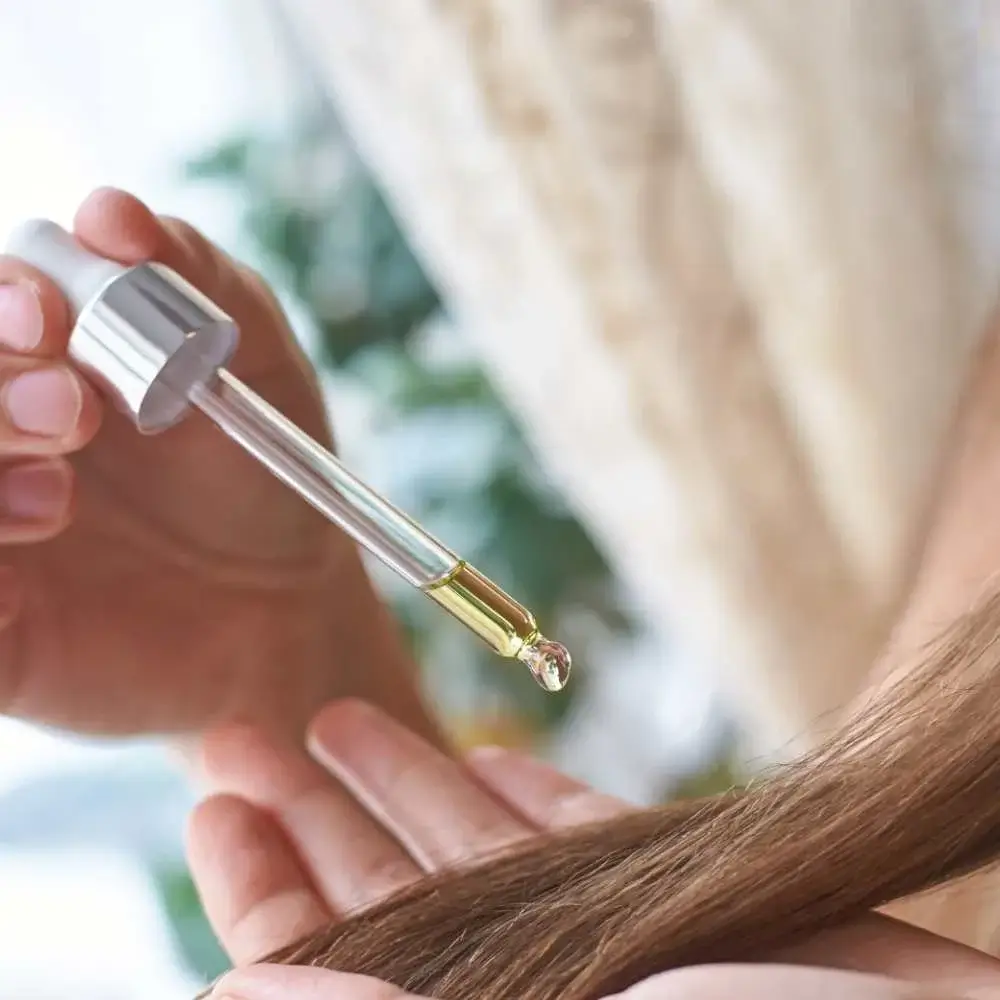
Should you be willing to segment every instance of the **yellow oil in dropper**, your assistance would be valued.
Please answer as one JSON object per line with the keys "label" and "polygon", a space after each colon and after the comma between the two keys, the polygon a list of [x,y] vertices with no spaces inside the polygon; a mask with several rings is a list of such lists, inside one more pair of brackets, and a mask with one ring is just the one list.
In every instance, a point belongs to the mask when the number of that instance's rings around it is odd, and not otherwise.
{"label": "yellow oil in dropper", "polygon": [[532,614],[491,581],[464,561],[460,561],[453,571],[441,581],[421,588],[426,595],[464,624],[502,657],[520,660],[529,668],[539,684],[548,691],[560,691],[567,682],[571,666],[570,654],[565,647],[544,637],[540,632]]}
{"label": "yellow oil in dropper", "polygon": [[532,614],[488,578],[459,557],[360,480],[337,459],[227,371],[221,368],[214,383],[192,392],[190,400],[231,437],[375,556],[461,622],[501,657],[522,662],[546,691],[557,692],[565,688],[571,669],[571,657],[566,647],[543,636]]}
{"label": "yellow oil in dropper", "polygon": [[184,418],[192,403],[232,439],[349,536],[461,622],[502,657],[521,661],[545,690],[558,691],[566,685],[572,661],[566,648],[543,637],[531,613],[355,476],[338,459],[238,379],[225,366],[238,346],[238,330],[232,318],[176,273],[156,262],[128,267],[98,257],[50,220],[32,220],[17,229],[8,243],[7,250],[46,273],[65,293],[77,319],[69,342],[69,357],[101,386],[142,433],[159,433]]}

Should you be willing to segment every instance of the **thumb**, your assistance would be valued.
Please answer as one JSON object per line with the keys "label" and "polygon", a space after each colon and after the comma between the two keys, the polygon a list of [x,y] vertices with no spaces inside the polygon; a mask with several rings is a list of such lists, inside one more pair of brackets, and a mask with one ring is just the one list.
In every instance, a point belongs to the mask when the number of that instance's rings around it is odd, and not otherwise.
{"label": "thumb", "polygon": [[960,987],[946,988],[940,984],[903,982],[879,976],[827,969],[786,966],[751,965],[716,965],[687,967],[655,976],[608,1000],[731,1000],[734,996],[746,1000],[772,1000],[776,997],[792,997],[807,1000],[974,1000],[988,1000],[997,996],[987,986],[979,991],[967,992]]}
{"label": "thumb", "polygon": [[311,967],[260,964],[237,969],[223,976],[214,987],[208,1000],[428,1000],[398,989],[390,984],[372,978]]}

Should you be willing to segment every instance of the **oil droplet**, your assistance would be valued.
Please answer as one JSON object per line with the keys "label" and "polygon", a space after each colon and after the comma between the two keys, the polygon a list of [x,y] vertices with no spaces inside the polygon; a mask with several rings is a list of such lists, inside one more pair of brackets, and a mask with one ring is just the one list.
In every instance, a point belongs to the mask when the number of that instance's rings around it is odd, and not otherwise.
{"label": "oil droplet", "polygon": [[559,643],[547,639],[540,635],[536,642],[522,648],[516,657],[529,668],[539,685],[549,692],[560,692],[567,683],[571,670],[571,656],[566,647]]}

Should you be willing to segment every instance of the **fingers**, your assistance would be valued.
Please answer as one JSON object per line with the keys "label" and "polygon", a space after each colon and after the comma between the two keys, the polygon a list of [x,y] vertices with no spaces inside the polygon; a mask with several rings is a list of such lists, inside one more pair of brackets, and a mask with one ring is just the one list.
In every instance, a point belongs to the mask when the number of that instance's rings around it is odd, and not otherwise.
{"label": "fingers", "polygon": [[[608,1000],[731,1000],[734,996],[746,1000],[769,1000],[784,996],[815,1000],[969,1000],[971,994],[930,984],[903,983],[882,977],[848,972],[775,966],[732,966],[718,965],[682,969],[655,976]],[[387,983],[364,977],[315,968],[269,965],[257,965],[230,972],[218,982],[211,996],[216,1000],[388,1000],[422,1000]],[[990,993],[978,993],[982,1000],[988,1000]]]}
{"label": "fingers", "polygon": [[23,455],[59,456],[78,450],[91,440],[99,428],[101,407],[95,391],[64,362],[71,325],[67,307],[59,290],[41,273],[15,259],[0,256],[0,456]]}
{"label": "fingers", "polygon": [[[267,810],[282,827],[290,845],[310,878],[316,898],[328,912],[343,916],[404,887],[420,877],[421,871],[394,839],[340,786],[317,765],[292,747],[281,747],[249,727],[228,727],[207,736],[203,750],[203,768],[215,788],[236,794]],[[246,859],[219,857],[220,886],[242,877],[234,865],[247,865]],[[256,856],[256,864],[266,865],[269,854],[263,847]],[[212,899],[206,899],[206,908],[216,905]],[[239,908],[227,901],[231,913]],[[266,883],[265,872],[258,878]],[[278,891],[296,887],[291,884]]]}
{"label": "fingers", "polygon": [[969,996],[959,990],[928,984],[904,983],[878,976],[822,969],[759,965],[720,965],[684,968],[653,977],[610,1000],[732,1000],[733,996],[745,1000],[772,1000],[777,997],[807,998],[811,1000],[961,1000]]}
{"label": "fingers", "polygon": [[341,916],[374,903],[435,870],[480,859],[543,830],[618,814],[626,806],[523,756],[496,750],[474,754],[469,768],[451,760],[374,708],[354,701],[331,705],[316,717],[308,735],[313,762],[292,746],[280,746],[249,727],[229,726],[208,735],[203,742],[201,768],[214,789],[242,797],[242,808],[228,798],[204,807],[193,820],[191,838],[192,865],[208,913],[224,946],[240,962],[298,938],[307,923]]}
{"label": "fingers", "polygon": [[66,528],[72,518],[74,473],[66,459],[50,459],[24,460],[0,466],[0,545],[29,544],[49,540]]}
{"label": "fingers", "polygon": [[62,294],[44,275],[18,259],[8,256],[0,256],[0,350],[16,354],[37,357],[56,358],[65,355],[71,324],[68,306]]}
{"label": "fingers", "polygon": [[192,872],[200,889],[208,920],[234,962],[241,964],[256,960],[328,923],[333,918],[281,826],[267,813],[236,797],[216,795],[202,803],[195,811],[189,825],[187,851]]}
{"label": "fingers", "polygon": [[[744,1000],[769,1000],[783,996],[815,1000],[961,1000],[969,995],[936,987],[901,983],[880,977],[818,969],[802,969],[773,966],[714,966],[682,969],[651,978],[620,995],[631,1000],[729,1000],[737,996]],[[259,965],[230,972],[220,980],[212,994],[214,1000],[384,1000],[421,1000],[386,983],[364,977],[314,968]]]}
{"label": "fingers", "polygon": [[122,191],[106,188],[93,192],[81,206],[74,221],[74,231],[77,238],[96,253],[125,264],[156,261],[169,267],[215,302],[235,320],[241,331],[241,347],[232,366],[239,372],[259,372],[272,366],[276,347],[298,351],[275,299],[266,286],[253,272],[232,260],[225,252],[184,221],[156,215],[140,200]]}
{"label": "fingers", "polygon": [[622,800],[596,792],[591,788],[528,756],[500,748],[484,747],[471,752],[467,759],[469,767],[492,793],[538,830],[557,830],[612,818],[631,808]]}
{"label": "fingers", "polygon": [[925,984],[940,983],[969,994],[1000,988],[1000,961],[987,954],[894,919],[878,914],[869,914],[845,926],[821,933],[815,937],[769,956],[769,960],[785,964],[820,966],[886,976]]}
{"label": "fingers", "polygon": [[212,994],[213,1000],[426,1000],[379,981],[365,977],[315,968],[269,965],[256,965],[229,973],[218,982]]}
{"label": "fingers", "polygon": [[[989,991],[970,994],[955,987],[944,987],[931,983],[905,983],[878,976],[821,969],[758,965],[732,966],[719,965],[685,968],[652,977],[610,1000],[729,1000],[737,996],[744,1000],[769,1000],[783,996],[823,1000],[970,1000],[973,996],[987,1000],[997,995]],[[387,983],[364,977],[314,968],[268,965],[259,965],[233,971],[219,981],[212,993],[214,1000],[387,1000],[422,1000]]]}
{"label": "fingers", "polygon": [[[385,868],[400,874],[399,884],[417,879],[421,871],[471,860],[541,829],[554,829],[616,816],[629,807],[520,754],[491,748],[472,753],[467,769],[449,760],[378,711],[358,702],[343,702],[321,711],[310,730],[310,749],[362,802],[360,807],[316,765],[291,750],[280,750],[249,730],[234,729],[210,739],[205,760],[207,773],[257,803],[212,799],[194,816],[190,846],[192,866],[215,928],[237,962],[255,958],[293,940],[350,909],[347,900],[365,905],[393,890],[384,877]],[[872,915],[767,958],[783,965],[685,970],[650,979],[621,995],[638,1000],[707,1000],[739,994],[748,998],[787,995],[884,1000],[911,997],[999,997],[1000,963],[984,955],[878,915]],[[216,992],[219,997],[321,996],[330,988],[345,996],[398,998],[405,995],[372,980],[332,976],[287,970],[261,967],[225,979]],[[381,823],[394,835],[384,841]]]}
{"label": "fingers", "polygon": [[110,188],[95,190],[81,205],[74,218],[74,233],[77,239],[97,254],[125,265],[133,265],[152,260],[166,265],[213,298],[226,291],[231,278],[229,270],[223,267],[221,252],[191,228],[159,217],[139,199],[125,192]]}
{"label": "fingers", "polygon": [[129,265],[152,261],[164,264],[230,312],[245,305],[240,298],[241,289],[237,266],[218,248],[189,225],[179,220],[158,216],[139,199],[123,191],[107,188],[94,191],[81,205],[74,220],[75,237],[96,254]]}
{"label": "fingers", "polygon": [[[15,259],[0,256],[0,545],[36,543],[53,537],[69,525],[73,504],[73,470],[63,456],[82,448],[97,433],[101,417],[101,405],[94,390],[64,362],[71,321],[66,303],[58,289],[43,274]],[[6,601],[0,615],[10,610]]]}
{"label": "fingers", "polygon": [[424,870],[433,871],[487,855],[532,835],[533,831],[469,778],[467,770],[382,713],[361,702],[347,701],[333,704],[320,712],[310,728],[309,745],[314,757],[346,786],[373,816],[385,825]]}

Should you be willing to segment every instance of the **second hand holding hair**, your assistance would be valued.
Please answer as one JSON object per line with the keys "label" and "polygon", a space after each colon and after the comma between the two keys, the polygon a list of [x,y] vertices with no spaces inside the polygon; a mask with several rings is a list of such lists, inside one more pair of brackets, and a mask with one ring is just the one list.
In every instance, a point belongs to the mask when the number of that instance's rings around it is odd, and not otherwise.
{"label": "second hand holding hair", "polygon": [[525,663],[539,684],[548,691],[560,691],[567,683],[571,661],[566,648],[543,637],[531,613],[355,476],[339,460],[225,369],[238,345],[238,330],[230,317],[170,269],[154,262],[129,268],[93,255],[56,223],[38,220],[23,224],[11,236],[6,250],[48,275],[66,294],[77,320],[68,346],[71,359],[107,393],[144,434],[158,433],[181,421],[192,405],[349,536],[468,627],[500,656]]}

